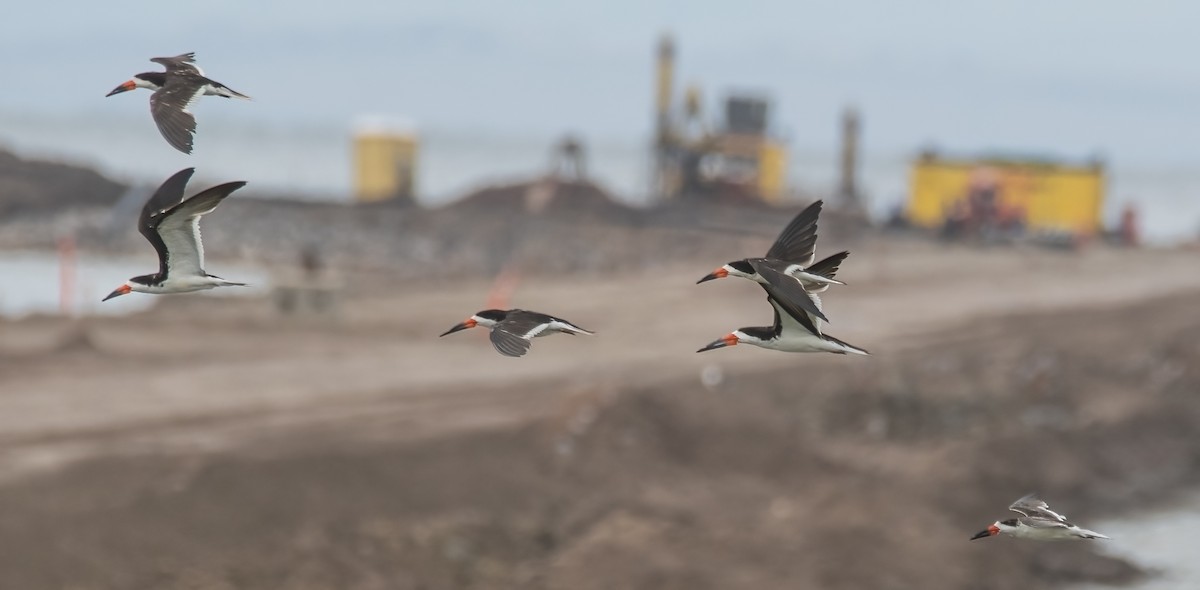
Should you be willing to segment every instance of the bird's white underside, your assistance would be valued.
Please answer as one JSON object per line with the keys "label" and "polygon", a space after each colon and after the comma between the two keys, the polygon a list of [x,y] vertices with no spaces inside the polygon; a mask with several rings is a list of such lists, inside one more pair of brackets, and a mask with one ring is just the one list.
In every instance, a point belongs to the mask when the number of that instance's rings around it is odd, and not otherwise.
{"label": "bird's white underside", "polygon": [[1018,538],[1037,540],[1079,540],[1093,537],[1107,539],[1107,536],[1077,526],[1046,520],[1043,526],[1032,527],[1018,521],[1017,526],[1012,527],[999,522],[995,523],[1002,533]]}
{"label": "bird's white underside", "polygon": [[846,352],[851,350],[836,342],[828,340],[812,333],[778,305],[773,299],[769,302],[779,313],[781,328],[781,333],[779,337],[773,340],[762,342],[749,341],[748,343],[771,349],[789,352]]}

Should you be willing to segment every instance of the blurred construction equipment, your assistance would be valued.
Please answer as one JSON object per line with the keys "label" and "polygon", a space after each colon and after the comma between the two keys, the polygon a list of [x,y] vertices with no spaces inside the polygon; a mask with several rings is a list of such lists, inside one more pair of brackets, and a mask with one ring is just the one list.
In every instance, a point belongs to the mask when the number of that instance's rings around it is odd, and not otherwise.
{"label": "blurred construction equipment", "polygon": [[859,213],[865,215],[866,210],[863,197],[859,191],[857,180],[858,149],[860,128],[860,120],[857,110],[853,108],[848,108],[843,112],[841,133],[842,139],[839,167],[839,185],[836,193],[840,207],[846,211]]}
{"label": "blurred construction equipment", "polygon": [[674,98],[675,46],[670,36],[663,36],[658,46],[655,125],[653,156],[654,167],[651,193],[660,200],[688,197],[736,196],[776,203],[785,197],[787,155],[785,146],[772,135],[770,128],[770,106],[767,98],[746,94],[730,94],[724,104],[724,121],[714,130],[709,129],[704,119],[700,91],[688,87],[681,105],[676,105]]}
{"label": "blurred construction equipment", "polygon": [[911,170],[909,199],[905,211],[907,222],[919,228],[940,230],[946,238],[980,238],[987,240],[1023,236],[1056,236],[1073,244],[1101,233],[1105,180],[1103,163],[1097,160],[1076,164],[1050,160],[990,157],[974,158],[949,158],[928,150],[914,162]]}
{"label": "blurred construction equipment", "polygon": [[281,268],[277,270],[273,279],[272,297],[277,311],[284,315],[302,316],[317,315],[331,316],[337,312],[342,281],[326,266],[320,245],[310,242],[298,250],[297,268]]}
{"label": "blurred construction equipment", "polygon": [[585,149],[582,140],[573,135],[566,135],[552,151],[550,169],[550,176],[560,180],[582,182],[587,180]]}
{"label": "blurred construction equipment", "polygon": [[360,202],[374,202],[401,199],[411,202],[414,198],[417,156],[419,144],[417,135],[407,124],[375,118],[362,121],[355,130],[353,141],[354,148],[355,186],[356,199]]}

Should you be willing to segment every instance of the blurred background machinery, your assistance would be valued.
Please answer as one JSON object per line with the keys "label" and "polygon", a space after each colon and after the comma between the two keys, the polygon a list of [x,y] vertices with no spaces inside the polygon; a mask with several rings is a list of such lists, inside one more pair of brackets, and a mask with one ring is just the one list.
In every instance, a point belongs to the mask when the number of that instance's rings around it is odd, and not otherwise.
{"label": "blurred background machinery", "polygon": [[297,252],[296,266],[283,265],[276,268],[272,278],[272,299],[278,314],[290,316],[332,316],[337,314],[343,280],[326,263],[321,246],[315,242],[310,242],[299,248]]}
{"label": "blurred background machinery", "polygon": [[715,129],[710,129],[704,117],[703,103],[699,89],[691,87],[686,90],[682,104],[675,104],[674,95],[675,44],[669,36],[663,36],[658,46],[653,169],[651,192],[659,201],[687,197],[735,196],[777,203],[783,200],[786,191],[787,149],[772,131],[769,100],[763,96],[741,93],[729,94],[725,100],[723,118]]}

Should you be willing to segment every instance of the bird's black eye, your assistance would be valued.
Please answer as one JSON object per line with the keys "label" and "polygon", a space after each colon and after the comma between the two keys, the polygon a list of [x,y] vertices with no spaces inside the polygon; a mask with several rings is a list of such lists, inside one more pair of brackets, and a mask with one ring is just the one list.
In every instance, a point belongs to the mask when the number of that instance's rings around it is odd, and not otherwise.
{"label": "bird's black eye", "polygon": [[1015,519],[1010,519],[1002,521],[1001,524],[1003,524],[1007,526],[1014,527],[1017,525],[1017,519],[1013,518]]}

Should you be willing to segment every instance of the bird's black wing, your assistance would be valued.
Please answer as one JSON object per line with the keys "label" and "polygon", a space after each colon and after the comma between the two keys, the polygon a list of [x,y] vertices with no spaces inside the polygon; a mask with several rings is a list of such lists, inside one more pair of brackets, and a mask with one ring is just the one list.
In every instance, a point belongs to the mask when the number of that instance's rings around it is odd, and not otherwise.
{"label": "bird's black wing", "polygon": [[1036,494],[1031,493],[1017,500],[1010,505],[1009,510],[1016,512],[1030,518],[1044,518],[1062,522],[1066,522],[1066,517],[1050,509],[1047,503],[1039,498]]}
{"label": "bird's black wing", "polygon": [[557,318],[548,314],[521,309],[511,309],[503,320],[503,324],[510,326],[510,330],[516,332],[523,334],[542,324],[548,324],[555,321],[562,321]]}
{"label": "bird's black wing", "polygon": [[179,171],[170,177],[161,185],[144,205],[139,217],[138,226],[138,231],[148,240],[158,253],[160,265],[160,274],[166,275],[168,262],[168,251],[165,243],[157,230],[166,213],[181,203],[187,184],[194,172],[194,168],[186,168]]}
{"label": "bird's black wing", "polygon": [[518,309],[513,309],[493,328],[490,337],[492,343],[498,352],[507,356],[520,357],[527,353],[531,346],[532,339],[545,331],[553,321],[562,321],[552,316],[542,313]]}
{"label": "bird's black wing", "polygon": [[505,326],[509,326],[509,330],[520,334],[524,334],[529,338],[548,335],[550,333],[561,333],[574,335],[576,332],[590,335],[594,333],[562,318],[538,312],[519,309],[512,309],[504,321]]}
{"label": "bird's black wing", "polygon": [[525,355],[531,347],[531,341],[527,339],[521,334],[515,333],[507,329],[503,321],[491,330],[490,337],[491,342],[496,350],[503,355],[513,357],[520,357]]}
{"label": "bird's black wing", "polygon": [[195,59],[195,52],[186,53],[171,57],[160,57],[150,58],[152,62],[160,64],[169,72],[180,70],[189,70],[199,72],[199,68],[194,65]]}
{"label": "bird's black wing", "polygon": [[805,271],[809,273],[822,276],[831,279],[835,278],[837,272],[841,264],[850,253],[847,251],[843,251],[827,257],[806,267]]}
{"label": "bird's black wing", "polygon": [[162,135],[171,146],[184,153],[191,154],[193,147],[193,138],[196,128],[195,117],[186,109],[203,92],[202,84],[192,79],[192,75],[181,74],[173,76],[168,76],[164,85],[152,94],[150,101],[152,116]]}
{"label": "bird's black wing", "polygon": [[800,265],[806,267],[812,264],[815,257],[815,246],[817,238],[817,221],[823,205],[822,201],[818,200],[799,213],[785,228],[767,253],[766,257]]}
{"label": "bird's black wing", "polygon": [[173,273],[178,270],[187,275],[204,274],[204,249],[199,224],[200,218],[214,210],[224,198],[247,184],[244,180],[219,185],[205,190],[177,204],[162,214],[155,231],[171,253],[168,262],[168,271]]}
{"label": "bird's black wing", "polygon": [[[808,293],[800,282],[795,278],[785,274],[780,270],[775,268],[770,260],[753,260],[749,262],[756,272],[772,287],[778,292],[779,296],[792,302],[801,309],[815,317],[827,322],[829,321],[817,304],[813,299],[814,295]],[[813,333],[819,333],[815,328]]]}
{"label": "bird's black wing", "polygon": [[771,284],[759,284],[767,292],[769,301],[775,310],[775,328],[777,332],[782,331],[781,311],[810,333],[820,336],[820,333],[807,313]]}

